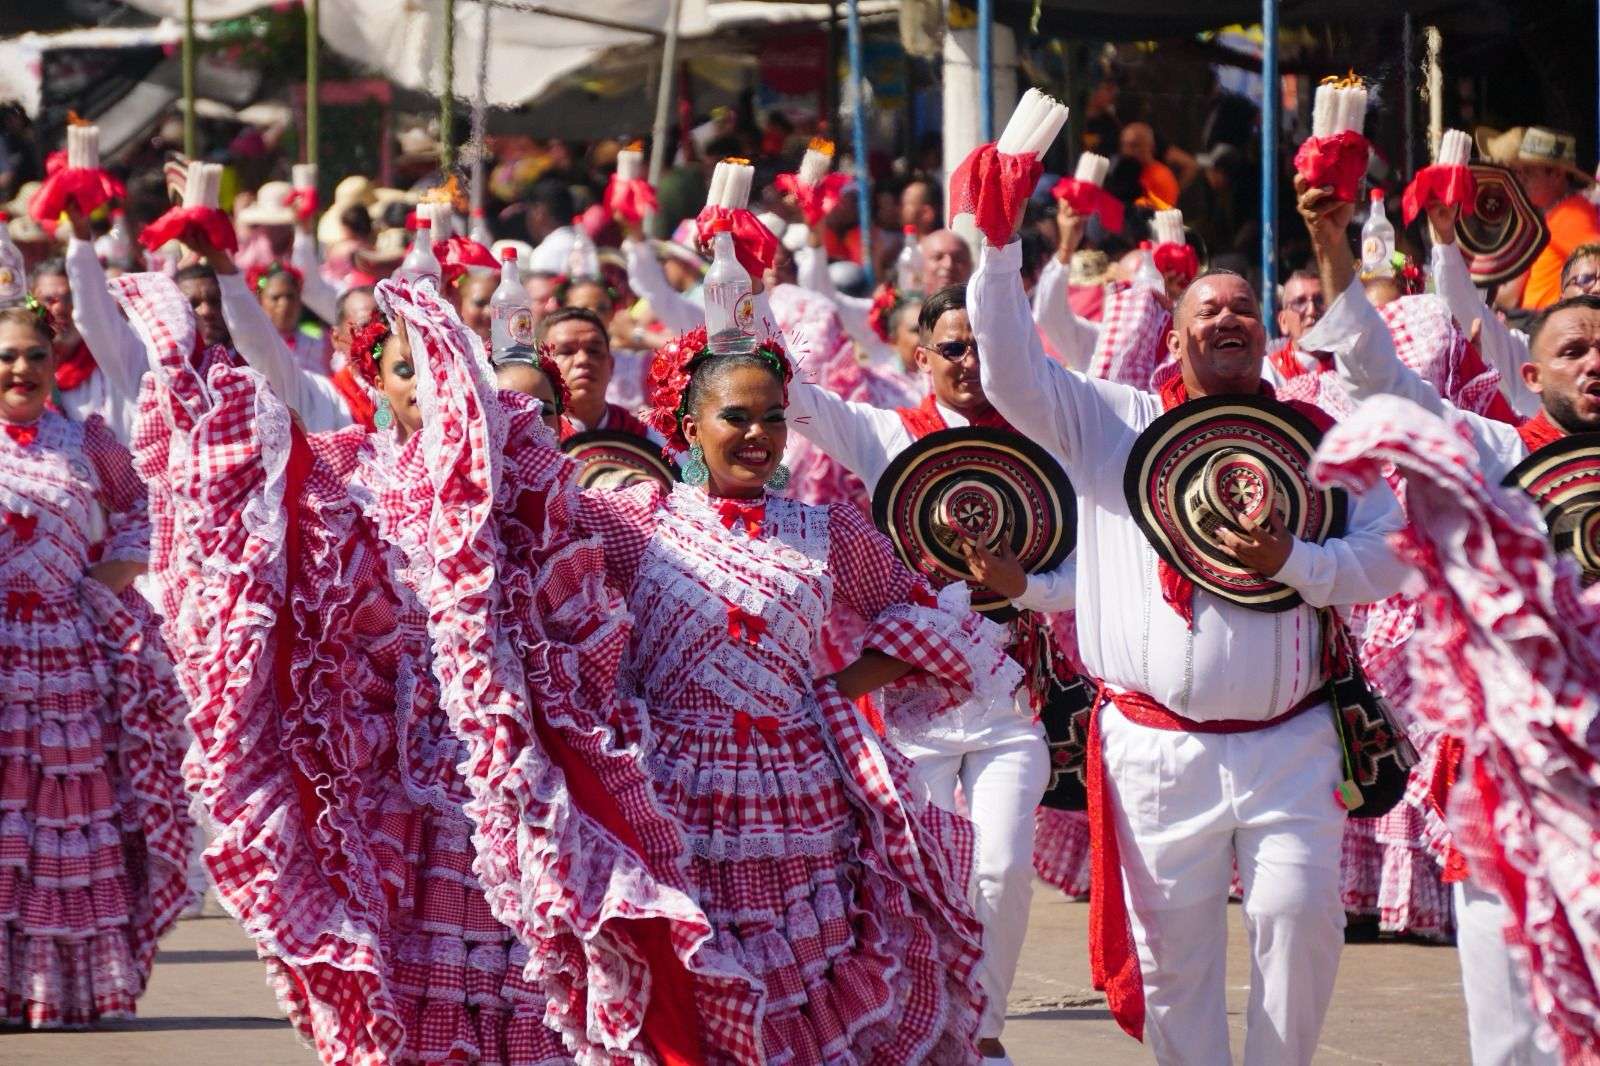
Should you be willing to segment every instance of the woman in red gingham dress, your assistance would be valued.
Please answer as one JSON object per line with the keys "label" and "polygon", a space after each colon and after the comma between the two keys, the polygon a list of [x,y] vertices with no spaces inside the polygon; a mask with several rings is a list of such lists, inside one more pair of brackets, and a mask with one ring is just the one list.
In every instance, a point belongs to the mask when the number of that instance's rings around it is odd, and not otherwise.
{"label": "woman in red gingham dress", "polygon": [[359,337],[351,356],[381,395],[379,429],[304,435],[255,372],[213,360],[204,381],[192,368],[193,323],[175,286],[159,274],[117,278],[112,288],[154,357],[155,398],[143,413],[170,427],[166,483],[171,505],[180,677],[191,703],[191,777],[219,832],[204,856],[222,902],[253,938],[289,1016],[327,1063],[383,1064],[451,1062],[543,1066],[572,1061],[543,1020],[544,999],[520,978],[527,952],[493,916],[475,875],[466,792],[454,768],[462,752],[442,712],[430,667],[426,619],[416,595],[432,572],[422,546],[430,496],[417,442],[408,345],[379,326]]}
{"label": "woman in red gingham dress", "polygon": [[[893,714],[934,714],[975,694],[1009,700],[1021,672],[1003,653],[1004,631],[967,610],[962,585],[938,601],[852,505],[810,506],[763,491],[783,452],[785,359],[772,343],[758,355],[707,359],[702,329],[657,354],[651,373],[657,427],[706,466],[709,484],[578,493],[570,467],[515,395],[494,396],[481,369],[431,344],[422,386],[465,432],[423,430],[438,497],[430,536],[439,573],[430,604],[444,701],[469,747],[481,864],[492,898],[526,940],[568,1042],[588,1054],[650,1051],[669,1063],[972,1063],[981,996],[976,979],[980,931],[965,900],[971,826],[908,798],[908,763],[878,741],[849,699],[882,685]],[[870,621],[862,658],[833,676],[816,677],[811,662],[830,604],[838,599]],[[664,937],[613,920],[644,914],[667,918]],[[698,382],[679,420],[672,416],[691,377]],[[665,998],[672,1016],[650,1020]]]}
{"label": "woman in red gingham dress", "polygon": [[132,472],[130,457],[97,415],[76,423],[46,408],[54,364],[48,327],[28,309],[0,310],[0,1007],[0,1023],[38,1028],[87,1025],[103,1017],[130,1017],[146,984],[158,941],[190,899],[185,874],[191,826],[179,771],[181,698],[160,650],[147,643],[145,627],[117,598],[144,566],[149,535],[144,488]]}

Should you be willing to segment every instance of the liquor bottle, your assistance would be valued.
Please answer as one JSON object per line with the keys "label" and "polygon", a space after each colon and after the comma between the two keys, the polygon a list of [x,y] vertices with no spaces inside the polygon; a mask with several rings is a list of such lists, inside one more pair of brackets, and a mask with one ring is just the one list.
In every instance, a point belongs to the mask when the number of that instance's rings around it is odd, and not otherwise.
{"label": "liquor bottle", "polygon": [[755,350],[755,313],[751,279],[736,256],[730,224],[723,218],[711,223],[713,238],[713,261],[704,278],[703,289],[706,323],[710,349],[716,354],[748,353]]}
{"label": "liquor bottle", "polygon": [[397,279],[414,282],[424,277],[431,277],[437,285],[441,276],[441,268],[433,250],[432,222],[425,214],[418,218],[416,232],[412,243],[395,275]]}
{"label": "liquor bottle", "polygon": [[922,292],[924,263],[915,226],[908,225],[903,227],[903,246],[896,260],[896,284],[901,293]]}
{"label": "liquor bottle", "polygon": [[1373,277],[1391,277],[1394,273],[1392,261],[1395,250],[1395,230],[1385,215],[1384,206],[1384,195],[1382,189],[1372,189],[1370,196],[1371,205],[1369,216],[1361,230],[1361,264],[1363,275]]}
{"label": "liquor bottle", "polygon": [[520,280],[516,248],[506,247],[501,250],[501,281],[491,297],[490,305],[492,354],[496,359],[514,347],[533,347],[535,328],[531,298]]}

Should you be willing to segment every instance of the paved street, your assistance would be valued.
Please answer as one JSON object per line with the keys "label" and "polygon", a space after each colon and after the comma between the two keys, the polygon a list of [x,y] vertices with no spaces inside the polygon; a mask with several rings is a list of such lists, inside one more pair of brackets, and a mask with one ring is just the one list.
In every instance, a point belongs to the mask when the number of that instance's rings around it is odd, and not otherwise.
{"label": "paved street", "polygon": [[[191,1063],[230,1066],[291,1066],[315,1062],[278,1015],[260,964],[234,923],[214,909],[205,918],[183,921],[165,943],[138,1020],[86,1033],[0,1033],[0,1062],[10,1066],[148,1066]],[[1455,950],[1395,943],[1347,947],[1318,1061],[1327,1063],[1454,1064],[1468,1061]],[[1006,1038],[1017,1066],[1146,1063],[1149,1055],[1114,1027],[1099,996],[1091,991],[1084,951],[1087,908],[1039,886]],[[1236,1057],[1241,1051],[1248,965],[1237,906],[1229,914],[1231,937],[1229,1007]]]}

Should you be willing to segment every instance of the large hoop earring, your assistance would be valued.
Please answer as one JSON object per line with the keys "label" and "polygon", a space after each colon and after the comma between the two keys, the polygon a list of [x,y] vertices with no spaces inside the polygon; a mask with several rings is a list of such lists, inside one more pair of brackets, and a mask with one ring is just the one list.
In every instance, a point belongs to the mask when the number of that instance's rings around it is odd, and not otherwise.
{"label": "large hoop earring", "polygon": [[373,417],[373,425],[379,430],[387,430],[392,427],[394,420],[393,410],[388,397],[382,396]]}
{"label": "large hoop earring", "polygon": [[687,456],[680,468],[680,475],[683,482],[693,486],[703,486],[709,481],[709,471],[704,461],[704,455],[703,448],[698,442],[691,446]]}
{"label": "large hoop earring", "polygon": [[791,471],[786,463],[780,462],[769,476],[765,483],[768,489],[775,491],[780,491],[789,485],[791,478]]}

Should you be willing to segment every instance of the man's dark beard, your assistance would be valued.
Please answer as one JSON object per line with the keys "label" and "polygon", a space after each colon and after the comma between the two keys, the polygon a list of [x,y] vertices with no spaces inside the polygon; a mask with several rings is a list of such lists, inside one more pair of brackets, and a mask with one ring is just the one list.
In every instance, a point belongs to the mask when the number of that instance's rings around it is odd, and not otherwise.
{"label": "man's dark beard", "polygon": [[1568,433],[1587,433],[1600,431],[1600,419],[1586,420],[1577,413],[1576,407],[1571,398],[1547,390],[1542,397],[1544,408],[1551,421]]}

